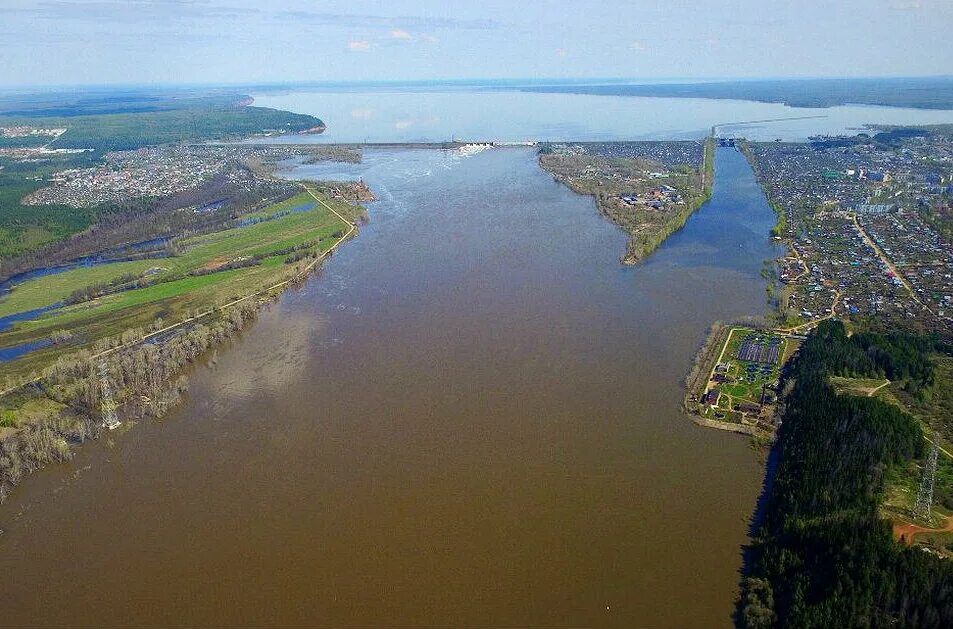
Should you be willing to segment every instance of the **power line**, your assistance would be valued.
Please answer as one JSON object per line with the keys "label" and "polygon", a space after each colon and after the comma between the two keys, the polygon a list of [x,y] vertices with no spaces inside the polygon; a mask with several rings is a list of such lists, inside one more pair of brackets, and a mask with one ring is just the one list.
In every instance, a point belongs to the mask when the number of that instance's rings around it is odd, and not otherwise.
{"label": "power line", "polygon": [[113,430],[121,424],[116,412],[116,404],[113,398],[108,378],[107,365],[105,361],[101,361],[99,371],[101,391],[101,410],[103,421],[103,427]]}
{"label": "power line", "polygon": [[931,514],[939,448],[939,432],[934,429],[933,436],[933,443],[930,455],[928,460],[924,466],[914,511],[917,516],[924,519],[929,518]]}

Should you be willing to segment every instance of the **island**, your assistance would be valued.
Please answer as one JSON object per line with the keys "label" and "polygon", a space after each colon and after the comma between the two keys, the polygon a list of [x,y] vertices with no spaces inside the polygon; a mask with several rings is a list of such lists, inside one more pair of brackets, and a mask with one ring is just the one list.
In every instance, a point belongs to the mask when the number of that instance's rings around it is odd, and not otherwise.
{"label": "island", "polygon": [[710,198],[714,165],[714,141],[710,139],[704,141],[576,143],[545,143],[539,147],[539,164],[557,180],[578,193],[594,196],[600,212],[630,235],[627,248],[622,258],[623,264],[635,264],[650,254],[670,235],[682,227],[694,211]]}

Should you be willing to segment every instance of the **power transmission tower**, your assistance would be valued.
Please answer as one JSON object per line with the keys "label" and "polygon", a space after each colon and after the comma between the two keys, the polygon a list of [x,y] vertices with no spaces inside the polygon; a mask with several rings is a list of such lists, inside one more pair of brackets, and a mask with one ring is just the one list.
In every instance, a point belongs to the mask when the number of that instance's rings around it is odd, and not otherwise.
{"label": "power transmission tower", "polygon": [[939,447],[939,435],[938,431],[934,429],[932,449],[928,459],[924,466],[915,507],[915,514],[919,517],[925,519],[929,518],[931,514]]}
{"label": "power transmission tower", "polygon": [[116,413],[116,407],[109,384],[106,361],[101,361],[99,371],[101,390],[101,411],[103,419],[103,426],[111,430],[117,428],[121,423]]}

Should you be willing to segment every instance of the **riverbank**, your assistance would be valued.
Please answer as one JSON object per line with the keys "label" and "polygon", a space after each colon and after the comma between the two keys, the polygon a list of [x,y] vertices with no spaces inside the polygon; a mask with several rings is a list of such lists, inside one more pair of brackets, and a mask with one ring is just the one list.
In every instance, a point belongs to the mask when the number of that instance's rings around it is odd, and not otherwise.
{"label": "riverbank", "polygon": [[[184,248],[178,264],[190,263],[190,276],[97,297],[75,312],[68,307],[46,314],[58,325],[73,325],[72,329],[57,328],[59,342],[42,348],[37,355],[9,362],[8,384],[0,394],[0,501],[26,475],[50,463],[70,458],[73,446],[98,436],[117,408],[123,418],[161,417],[187,388],[181,372],[202,354],[237,333],[256,316],[257,310],[306,276],[357,231],[357,224],[367,218],[364,209],[323,196],[314,184],[302,183],[303,197],[314,202],[302,206],[297,196],[275,207],[246,216],[248,230],[204,235],[203,241]],[[146,319],[152,324],[119,328],[116,334],[99,336],[93,344],[70,330],[115,329],[101,323],[105,312],[110,324]],[[18,330],[15,335],[45,334],[50,325],[41,322],[26,330]],[[180,313],[178,317],[150,317],[155,309]],[[367,186],[357,186],[354,195],[368,197]],[[40,366],[24,376],[23,362]],[[235,260],[252,260],[255,264],[234,264]],[[277,227],[271,224],[289,218],[286,223]],[[32,292],[49,292],[49,285]],[[191,281],[211,277],[213,282]],[[32,281],[43,283],[50,275]],[[78,341],[80,349],[69,347]],[[354,186],[339,184],[336,189]]]}
{"label": "riverbank", "polygon": [[[772,233],[790,252],[772,262],[777,270],[766,277],[781,287],[774,333],[806,335],[802,347],[783,375],[778,393],[784,393],[774,455],[779,459],[775,486],[765,492],[766,517],[754,528],[755,542],[746,560],[738,620],[748,627],[769,616],[784,625],[836,624],[841,625],[897,624],[905,622],[941,626],[950,615],[949,597],[941,588],[949,581],[953,542],[950,526],[953,467],[937,434],[949,413],[949,358],[935,355],[943,347],[926,336],[904,336],[902,324],[878,328],[884,335],[874,334],[857,318],[848,333],[846,319],[861,311],[854,306],[881,289],[866,283],[878,273],[864,270],[853,253],[843,262],[837,257],[850,241],[888,270],[898,293],[920,304],[909,284],[850,212],[813,233],[803,226],[825,219],[842,190],[833,194],[821,184],[797,178],[816,171],[819,183],[839,178],[835,170],[820,171],[808,160],[795,158],[812,152],[766,162],[768,175],[755,147],[747,142],[738,142],[778,218]],[[848,279],[826,276],[824,266],[852,269],[864,279],[862,291]],[[845,239],[839,232],[845,224],[854,229]],[[801,313],[791,312],[795,294]],[[930,455],[928,443],[938,447]]]}
{"label": "riverbank", "polygon": [[[315,180],[361,176],[378,195],[369,224],[318,273],[268,307],[236,338],[186,370],[190,389],[161,422],[142,421],[127,435],[110,434],[23,483],[0,510],[0,561],[7,622],[106,624],[118,617],[135,623],[160,607],[180,624],[294,624],[321,617],[328,625],[600,625],[610,604],[615,626],[728,626],[748,516],[761,484],[757,456],[743,438],[699,432],[680,416],[681,381],[698,339],[713,318],[726,319],[764,303],[757,262],[738,246],[740,235],[762,227],[734,194],[712,211],[701,210],[645,264],[624,268],[617,263],[626,235],[592,210],[591,200],[555,183],[538,165],[531,147],[461,155],[445,151],[367,150],[361,165],[298,166],[285,176]],[[99,604],[79,610],[45,606],[28,594],[41,585],[52,597],[100,594]],[[195,565],[247,565],[238,579],[208,580]],[[125,590],[107,586],[116,569],[137,577]],[[718,176],[744,165],[726,152]],[[691,517],[706,512],[705,528]],[[278,574],[277,588],[261,585]]]}
{"label": "riverbank", "polygon": [[99,339],[120,335],[125,329],[150,327],[157,320],[179,320],[292,277],[311,259],[329,250],[347,226],[332,210],[352,222],[363,218],[365,212],[346,198],[368,198],[369,191],[358,183],[339,184],[311,183],[303,185],[290,184],[298,191],[281,201],[260,207],[253,206],[227,220],[223,229],[191,235],[188,231],[163,243],[162,256],[123,262],[109,262],[70,269],[62,273],[39,275],[18,284],[0,302],[0,316],[15,317],[20,313],[36,312],[3,334],[3,348],[11,348],[49,338],[56,342],[49,347],[0,366],[0,371],[6,378],[23,378],[46,367],[64,353],[83,347],[95,347]]}
{"label": "riverbank", "polygon": [[652,253],[670,236],[684,226],[690,216],[711,198],[714,175],[714,140],[709,138],[702,142],[636,142],[593,144],[545,145],[540,149],[539,164],[557,180],[578,193],[594,197],[600,213],[625,231],[630,237],[622,259],[623,264],[636,264]]}
{"label": "riverbank", "polygon": [[[953,604],[948,586],[953,570],[948,558],[949,533],[942,530],[925,531],[941,549],[913,548],[896,542],[895,535],[906,535],[908,544],[918,528],[893,526],[882,517],[884,495],[892,494],[893,479],[929,461],[923,431],[914,417],[896,405],[868,394],[858,395],[838,390],[830,381],[835,374],[850,373],[869,381],[886,372],[893,381],[903,372],[910,393],[926,393],[933,383],[928,364],[934,345],[912,336],[849,335],[842,321],[824,321],[806,341],[785,376],[786,400],[777,446],[778,466],[772,490],[767,494],[764,511],[746,567],[738,618],[741,626],[761,626],[765,619],[781,626],[880,626],[910,624],[917,626],[948,626],[953,618]],[[937,492],[947,485],[937,469]],[[910,487],[917,481],[907,482],[906,503],[912,503]],[[943,509],[941,530],[949,514]]]}

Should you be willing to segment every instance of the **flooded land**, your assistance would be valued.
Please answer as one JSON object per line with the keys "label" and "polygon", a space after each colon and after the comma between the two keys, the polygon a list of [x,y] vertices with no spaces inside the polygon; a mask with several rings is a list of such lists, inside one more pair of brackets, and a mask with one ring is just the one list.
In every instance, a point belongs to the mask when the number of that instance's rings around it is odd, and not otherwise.
{"label": "flooded land", "polygon": [[73,461],[38,472],[0,508],[0,588],[4,593],[2,625],[185,624],[667,626],[730,626],[742,549],[764,472],[745,438],[696,428],[681,412],[682,378],[711,321],[761,313],[766,307],[762,260],[777,255],[767,236],[775,218],[741,153],[718,148],[713,198],[638,267],[618,264],[626,236],[598,214],[593,198],[575,194],[539,168],[534,149],[490,149],[468,157],[436,150],[367,150],[362,164],[299,165],[289,175],[316,180],[362,177],[379,200],[369,205],[370,223],[300,288],[287,292],[236,340],[195,368],[185,402],[163,419],[82,447]]}

